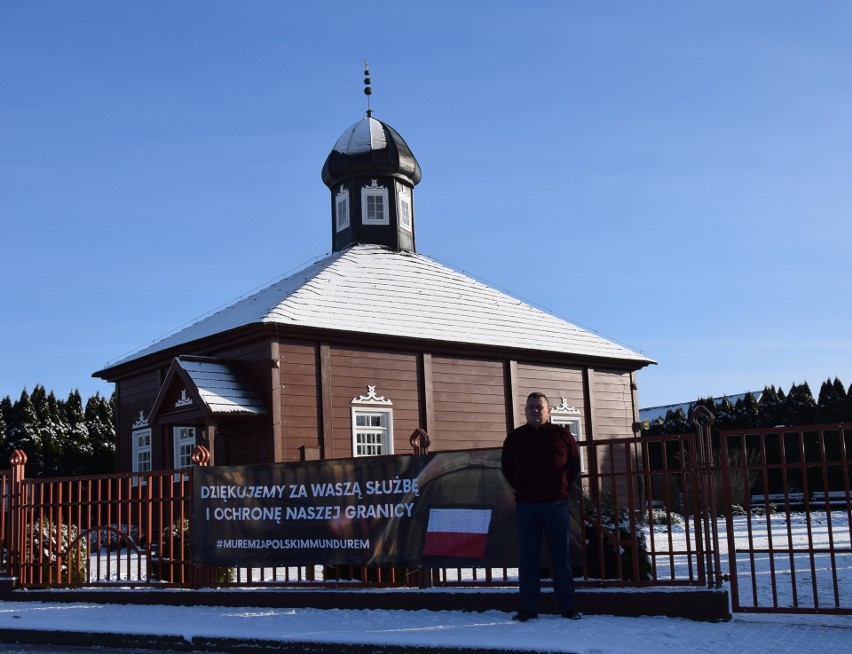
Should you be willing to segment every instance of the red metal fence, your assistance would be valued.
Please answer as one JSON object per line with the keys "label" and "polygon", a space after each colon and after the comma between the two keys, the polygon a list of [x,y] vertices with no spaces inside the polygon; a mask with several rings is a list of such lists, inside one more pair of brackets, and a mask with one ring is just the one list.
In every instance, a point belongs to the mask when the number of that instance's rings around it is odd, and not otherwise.
{"label": "red metal fence", "polygon": [[[192,496],[192,469],[68,478],[26,479],[24,454],[16,451],[6,491],[7,570],[24,587],[141,586],[183,587],[220,586],[290,586],[308,584],[315,586],[460,586],[513,585],[517,579],[515,569],[463,568],[423,570],[312,566],[219,569],[192,564],[188,535]],[[709,585],[705,560],[707,539],[699,534],[700,525],[694,517],[700,515],[692,489],[697,479],[687,436],[646,439],[624,438],[582,445],[587,468],[577,489],[574,555],[579,586]],[[668,441],[679,452],[687,453],[652,468],[648,466],[647,448]],[[648,525],[674,522],[676,518],[689,538],[674,541],[667,532]],[[682,502],[685,497],[694,505],[684,512]],[[654,491],[657,486],[665,491],[658,496]]]}
{"label": "red metal fence", "polygon": [[[852,566],[849,544],[849,425],[841,426],[839,443],[831,440],[838,427],[722,433],[720,448],[711,437],[712,414],[696,420],[696,433],[587,442],[581,444],[585,465],[577,491],[576,531],[573,555],[577,587],[704,586],[717,589],[730,580],[734,610],[785,610],[851,613],[852,601],[844,589],[842,571]],[[10,472],[2,473],[0,529],[4,540],[3,572],[27,588],[122,586],[167,587],[257,587],[300,586],[337,588],[345,586],[510,586],[518,582],[515,569],[458,568],[427,570],[326,567],[321,565],[223,569],[193,564],[188,541],[192,498],[192,469],[53,479],[26,479],[24,453],[15,452]],[[804,543],[798,536],[798,527],[787,526],[784,538],[775,537],[775,528],[786,519],[787,525],[804,519]],[[779,591],[781,578],[788,579],[792,568],[793,596]],[[796,511],[794,483],[802,480],[802,512]],[[822,580],[811,581],[830,568],[827,599]],[[770,514],[780,488],[783,512]],[[800,459],[789,458],[789,443],[796,441]],[[802,557],[810,562],[804,571],[798,563]],[[742,516],[734,507],[743,496]],[[823,493],[819,508],[813,493]],[[756,503],[755,492],[767,499]],[[776,462],[775,451],[786,456]]]}
{"label": "red metal fence", "polygon": [[725,513],[732,609],[745,612],[852,613],[852,496],[850,492],[850,465],[852,461],[852,423],[728,431],[720,434],[723,502],[728,509]]}

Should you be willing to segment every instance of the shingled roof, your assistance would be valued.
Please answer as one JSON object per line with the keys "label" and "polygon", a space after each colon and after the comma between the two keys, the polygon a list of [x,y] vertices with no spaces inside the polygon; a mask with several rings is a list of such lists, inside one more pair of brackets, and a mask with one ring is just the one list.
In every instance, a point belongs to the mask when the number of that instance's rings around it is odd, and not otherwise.
{"label": "shingled roof", "polygon": [[199,357],[179,356],[174,360],[173,365],[179,365],[196,387],[200,398],[210,412],[214,414],[233,413],[261,415],[266,413],[264,406],[248,383],[225,362],[210,358]]}
{"label": "shingled roof", "polygon": [[587,356],[635,363],[637,368],[654,362],[646,357],[534,307],[420,254],[392,250],[378,245],[356,245],[330,255],[305,268],[122,359],[111,363],[107,369],[180,345],[254,324],[267,324],[443,342]]}

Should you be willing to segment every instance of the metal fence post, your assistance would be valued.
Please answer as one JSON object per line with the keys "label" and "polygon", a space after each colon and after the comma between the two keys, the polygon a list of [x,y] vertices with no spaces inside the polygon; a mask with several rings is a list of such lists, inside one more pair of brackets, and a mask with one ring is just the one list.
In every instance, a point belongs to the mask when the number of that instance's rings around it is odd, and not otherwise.
{"label": "metal fence post", "polygon": [[711,428],[715,420],[714,414],[704,405],[695,405],[690,412],[690,418],[696,428],[697,465],[699,496],[699,509],[703,527],[706,557],[707,583],[708,587],[721,587],[723,577],[720,569],[721,565],[719,550],[718,522],[718,513],[715,476],[718,467],[714,462],[714,455],[712,443]]}
{"label": "metal fence post", "polygon": [[412,447],[415,456],[428,454],[429,447],[431,443],[430,439],[426,431],[421,428],[417,428],[410,436],[409,442]]}
{"label": "metal fence post", "polygon": [[25,513],[26,506],[24,489],[25,467],[28,458],[23,450],[15,450],[10,457],[11,473],[9,494],[10,504],[10,511],[7,538],[7,568],[9,575],[20,583],[25,573],[23,568],[22,553],[26,544]]}
{"label": "metal fence post", "polygon": [[[415,456],[427,455],[430,444],[430,439],[426,431],[421,428],[417,428],[411,435],[409,441]],[[433,587],[435,580],[432,569],[417,568],[416,573],[416,579],[418,588],[424,589]]]}

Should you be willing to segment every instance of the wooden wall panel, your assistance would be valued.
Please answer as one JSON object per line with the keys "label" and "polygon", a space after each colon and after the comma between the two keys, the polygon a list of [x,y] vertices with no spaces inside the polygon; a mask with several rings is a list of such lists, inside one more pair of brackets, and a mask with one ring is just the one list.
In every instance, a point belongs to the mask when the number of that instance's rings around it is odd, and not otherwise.
{"label": "wooden wall panel", "polygon": [[502,361],[456,358],[433,356],[432,361],[435,426],[430,434],[432,438],[432,449],[444,451],[478,447],[490,447],[501,446],[507,434],[505,375],[505,365]]}
{"label": "wooden wall panel", "polygon": [[279,375],[281,386],[278,399],[283,423],[283,443],[281,449],[285,461],[297,461],[300,455],[299,448],[303,446],[312,448],[320,446],[320,417],[319,410],[320,402],[318,378],[318,365],[317,344],[301,342],[284,342],[279,345]]}
{"label": "wooden wall panel", "polygon": [[[585,424],[584,436],[587,440],[628,437],[636,409],[629,372],[537,364],[531,360],[503,358],[500,353],[479,355],[412,349],[392,349],[400,343],[389,342],[386,350],[368,349],[353,341],[316,341],[312,335],[298,334],[281,341],[264,336],[252,342],[221,344],[191,354],[236,359],[270,413],[253,428],[256,461],[298,461],[301,447],[320,448],[327,459],[352,456],[351,399],[366,394],[368,385],[376,386],[376,393],[392,400],[395,453],[410,453],[409,436],[418,427],[426,429],[432,440],[432,451],[501,446],[509,429],[522,423],[525,397],[535,389],[546,393],[556,407],[562,398],[579,410]],[[131,426],[142,409],[147,417],[170,361],[164,359],[160,368],[124,378],[117,383],[119,407],[120,470],[131,469]],[[164,438],[155,431],[154,468],[172,464],[164,463],[165,451],[156,444]],[[242,433],[242,425],[234,423],[233,433]],[[246,439],[244,450],[249,453],[252,444]],[[233,445],[234,457],[244,451]]]}
{"label": "wooden wall panel", "polygon": [[[116,383],[118,394],[117,418],[116,425],[118,444],[118,459],[117,463],[119,471],[130,471],[132,467],[132,424],[138,420],[141,411],[146,419],[159,391],[161,383],[161,371],[154,370],[121,380]],[[155,469],[162,466],[160,449],[155,444],[152,448],[153,465]]]}
{"label": "wooden wall panel", "polygon": [[633,394],[630,386],[631,380],[629,372],[614,372],[595,370],[592,381],[596,403],[596,414],[594,418],[597,438],[623,438],[633,436],[632,427],[634,409],[633,404]]}
{"label": "wooden wall panel", "polygon": [[354,398],[367,394],[367,385],[375,386],[375,394],[392,400],[394,452],[398,454],[407,454],[411,452],[409,438],[413,431],[426,423],[421,411],[420,392],[420,379],[422,375],[422,363],[417,353],[373,351],[335,346],[330,351],[333,428],[333,458],[352,456],[351,402]]}
{"label": "wooden wall panel", "polygon": [[527,396],[532,392],[539,391],[545,393],[550,401],[552,408],[559,406],[562,398],[566,398],[567,404],[580,410],[581,416],[585,421],[586,416],[582,369],[578,368],[570,368],[550,367],[519,362],[517,366],[517,378],[518,386],[515,400],[516,406],[518,426],[524,422],[524,408]]}
{"label": "wooden wall panel", "polygon": [[267,338],[255,341],[249,342],[213,350],[203,355],[236,361],[240,371],[257,394],[267,411],[267,415],[263,419],[246,421],[245,428],[237,426],[237,432],[231,427],[220,430],[223,438],[253,440],[255,443],[230,443],[226,450],[236,457],[245,452],[247,458],[242,463],[275,461],[275,431],[273,422],[277,414],[274,404],[276,400],[273,393],[271,381],[273,367],[272,344]]}
{"label": "wooden wall panel", "polygon": [[[253,448],[259,461],[273,460],[272,415],[272,396],[270,380],[272,368],[270,342],[266,340],[258,340],[240,345],[221,347],[205,351],[185,353],[194,356],[207,356],[239,361],[239,370],[247,379],[271,414],[261,421],[254,420],[247,430],[257,439]],[[138,419],[140,410],[148,417],[166,374],[172,362],[173,358],[164,358],[157,369],[147,371],[121,379],[116,382],[119,398],[117,429],[119,442],[118,467],[119,471],[129,471],[132,467],[132,424]],[[152,428],[152,464],[155,470],[173,466],[170,427]]]}
{"label": "wooden wall panel", "polygon": [[[599,441],[607,439],[620,439],[633,437],[632,427],[634,407],[633,402],[634,395],[631,388],[631,376],[629,372],[621,372],[594,370],[591,379],[595,401],[595,439]],[[631,459],[636,453],[621,446],[615,447],[597,447],[598,464],[601,470],[624,470],[631,466]],[[617,487],[614,491],[623,496],[626,491],[624,477],[619,477],[614,481]]]}

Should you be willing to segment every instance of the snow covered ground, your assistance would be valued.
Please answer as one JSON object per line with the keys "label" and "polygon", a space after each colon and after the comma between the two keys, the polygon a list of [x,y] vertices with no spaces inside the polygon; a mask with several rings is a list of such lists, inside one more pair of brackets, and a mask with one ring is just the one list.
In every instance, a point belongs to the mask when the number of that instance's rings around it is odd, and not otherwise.
{"label": "snow covered ground", "polygon": [[[748,518],[742,515],[733,518],[735,548],[737,552],[735,561],[740,607],[797,607],[829,606],[852,607],[852,542],[848,514],[844,511],[815,511],[810,513],[796,512],[789,514],[779,512],[768,517],[751,516],[751,531],[747,527]],[[671,531],[673,551],[685,551],[688,538],[683,525],[655,527],[656,546],[667,545],[667,535]],[[725,575],[733,572],[727,547],[727,527],[724,519],[718,521],[720,549],[720,569]],[[664,561],[658,561],[658,572],[661,578],[686,578],[688,571],[685,557],[675,557],[674,575]],[[830,548],[839,553],[832,556],[829,552]],[[772,555],[759,550],[774,550]],[[815,551],[811,558],[810,549]]]}
{"label": "snow covered ground", "polygon": [[727,623],[707,623],[660,617],[625,618],[594,614],[576,622],[549,615],[523,624],[512,622],[509,613],[493,611],[481,613],[414,611],[373,611],[298,609],[148,606],[11,602],[0,603],[0,629],[35,629],[57,631],[82,631],[181,636],[189,641],[198,636],[243,640],[275,640],[293,642],[352,643],[417,646],[433,648],[479,648],[525,650],[537,652],[574,652],[608,654],[653,654],[691,651],[748,654],[755,652],[796,653],[848,652],[852,641],[852,616],[771,616],[739,615]]}
{"label": "snow covered ground", "polygon": [[[594,614],[576,622],[549,615],[523,624],[512,622],[510,613],[492,611],[480,613],[413,611],[392,611],[201,607],[141,606],[83,603],[3,602],[0,606],[0,630],[12,629],[165,635],[180,636],[188,641],[201,636],[227,639],[418,646],[432,648],[477,648],[555,652],[642,654],[696,651],[747,654],[754,652],[796,653],[850,651],[852,647],[852,616],[777,615],[736,614],[730,622],[716,624],[661,617],[626,618]],[[761,524],[772,526],[773,545],[786,548],[788,533],[793,543],[813,542],[816,547],[826,544],[828,518],[832,519],[835,547],[849,549],[849,519],[844,511],[812,516],[809,525],[803,513],[791,515],[789,526],[783,514]],[[817,587],[834,594],[827,572],[833,564],[838,571],[841,605],[849,607],[852,590],[852,556],[844,553],[833,562],[826,556],[817,556]],[[786,582],[775,587],[780,606],[792,601],[790,566],[796,564],[799,598],[811,587],[811,579],[799,576],[810,569],[810,563],[798,555],[775,557],[776,570]],[[754,557],[758,581],[756,597],[760,606],[772,606],[772,585],[768,583],[769,556]],[[756,548],[768,543],[770,536],[768,529],[752,543]],[[684,538],[683,529],[672,528],[673,543],[678,546],[677,538]],[[728,571],[727,552],[723,552],[722,571]],[[745,518],[737,518],[735,526],[741,525]],[[724,522],[719,523],[724,537]]]}

